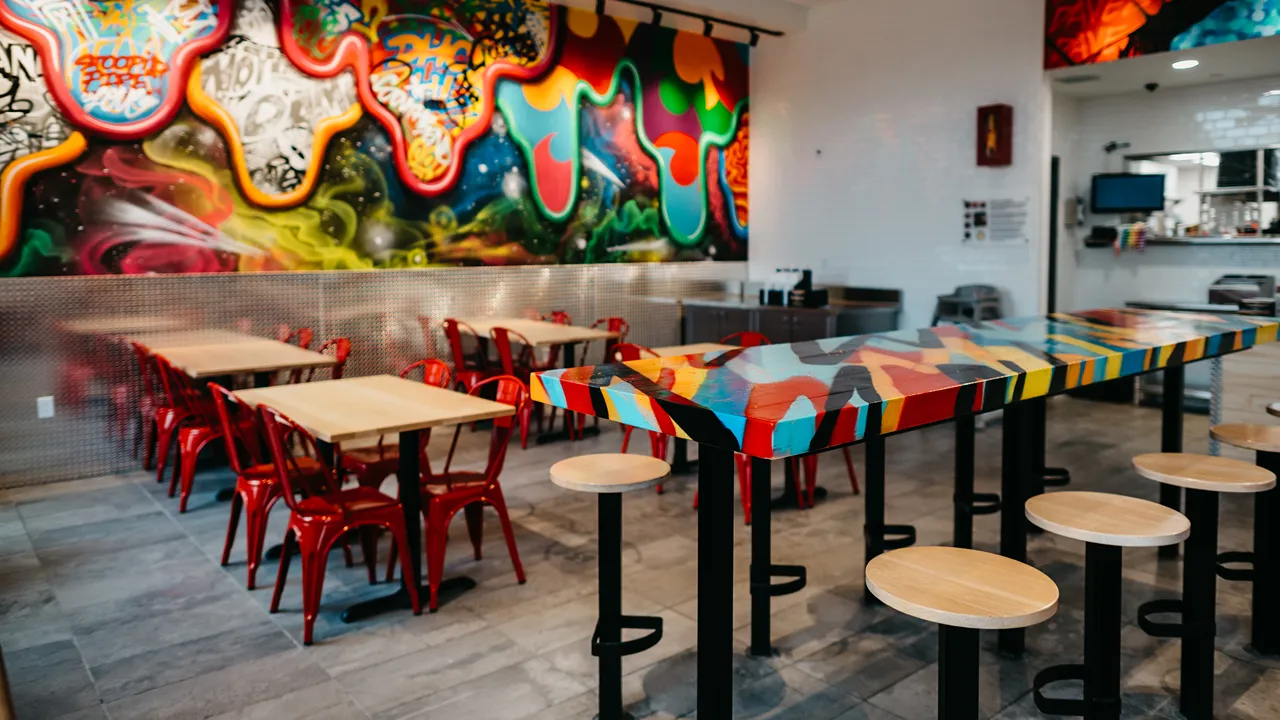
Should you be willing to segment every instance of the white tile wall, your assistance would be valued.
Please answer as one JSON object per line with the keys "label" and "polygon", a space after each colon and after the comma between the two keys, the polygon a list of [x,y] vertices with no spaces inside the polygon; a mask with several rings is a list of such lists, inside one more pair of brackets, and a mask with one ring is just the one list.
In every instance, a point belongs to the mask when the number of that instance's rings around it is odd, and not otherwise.
{"label": "white tile wall", "polygon": [[[1061,137],[1062,146],[1071,148],[1076,163],[1071,175],[1076,192],[1086,198],[1093,173],[1124,171],[1123,155],[1222,150],[1280,144],[1280,96],[1263,97],[1265,91],[1280,88],[1280,76],[1253,80],[1082,100],[1076,117],[1066,112],[1055,112],[1055,150]],[[1071,243],[1076,265],[1070,289],[1064,284],[1059,306],[1072,310],[1118,304],[1130,299],[1207,301],[1207,284],[1222,274],[1248,272],[1280,275],[1280,247],[1151,247],[1144,253],[1124,253],[1119,259],[1108,249],[1089,249],[1082,246],[1087,226],[1073,238],[1068,234],[1062,240]],[[1101,149],[1108,141],[1129,142],[1132,147],[1109,156]],[[1087,224],[1112,222],[1112,217],[1088,219]],[[1064,98],[1054,97],[1055,107]]]}
{"label": "white tile wall", "polygon": [[[844,1],[810,10],[808,31],[760,43],[752,62],[751,274],[759,279],[779,266],[812,266],[821,282],[901,288],[905,291],[904,326],[928,325],[936,295],[968,282],[1002,286],[1010,314],[1032,314],[1040,308],[1049,150],[1050,100],[1042,69],[1043,3],[1026,0],[920,0],[910,3]],[[963,245],[963,199],[1008,197],[1030,199],[1030,243],[1004,247],[971,247]],[[976,168],[976,108],[994,102],[1014,106],[1014,164],[1007,169]]]}

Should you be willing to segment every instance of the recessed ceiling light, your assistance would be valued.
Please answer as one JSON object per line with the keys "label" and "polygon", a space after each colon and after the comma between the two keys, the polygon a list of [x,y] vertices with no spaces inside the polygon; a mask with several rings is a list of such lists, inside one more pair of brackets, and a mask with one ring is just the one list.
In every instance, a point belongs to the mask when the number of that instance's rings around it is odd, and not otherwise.
{"label": "recessed ceiling light", "polygon": [[1190,69],[1196,67],[1200,64],[1199,61],[1189,59],[1187,60],[1182,60],[1172,63],[1172,68],[1178,70]]}
{"label": "recessed ceiling light", "polygon": [[1280,96],[1280,89],[1274,89],[1264,92],[1262,95],[1265,97]]}

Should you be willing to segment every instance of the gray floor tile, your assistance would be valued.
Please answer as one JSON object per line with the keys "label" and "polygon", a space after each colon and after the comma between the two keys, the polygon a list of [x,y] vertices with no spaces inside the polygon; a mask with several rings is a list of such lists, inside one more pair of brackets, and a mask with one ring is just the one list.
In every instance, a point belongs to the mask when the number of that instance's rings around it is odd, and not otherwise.
{"label": "gray floor tile", "polygon": [[101,703],[77,647],[69,639],[6,653],[4,659],[16,714],[24,720],[41,720],[55,718],[97,706]]}

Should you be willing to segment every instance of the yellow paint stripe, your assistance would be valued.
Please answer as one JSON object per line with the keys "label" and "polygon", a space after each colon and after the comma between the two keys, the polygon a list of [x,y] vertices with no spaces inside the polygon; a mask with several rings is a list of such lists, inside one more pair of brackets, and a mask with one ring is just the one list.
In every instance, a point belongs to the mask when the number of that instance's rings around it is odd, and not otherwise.
{"label": "yellow paint stripe", "polygon": [[83,134],[77,131],[71,133],[64,142],[57,146],[22,157],[8,164],[0,175],[0,259],[5,258],[17,243],[25,185],[32,176],[41,171],[66,164],[78,158],[87,148],[87,140]]}
{"label": "yellow paint stripe", "polygon": [[1030,371],[1025,374],[1021,399],[1026,399],[1045,396],[1048,395],[1050,385],[1052,377],[1052,367],[1047,367]]}

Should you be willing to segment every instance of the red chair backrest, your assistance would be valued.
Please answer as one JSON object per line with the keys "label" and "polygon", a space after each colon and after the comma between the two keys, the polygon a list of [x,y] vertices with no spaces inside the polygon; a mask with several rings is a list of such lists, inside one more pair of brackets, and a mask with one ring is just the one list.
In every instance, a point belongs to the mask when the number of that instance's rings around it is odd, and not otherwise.
{"label": "red chair backrest", "polygon": [[280,342],[289,343],[296,341],[297,346],[304,349],[308,349],[313,337],[313,331],[309,328],[299,328],[298,330],[290,332],[290,328],[286,325],[280,325],[277,331],[277,338]]}
{"label": "red chair backrest", "polygon": [[613,362],[627,362],[660,357],[656,352],[644,346],[628,343],[617,343],[613,348]]}
{"label": "red chair backrest", "polygon": [[[505,375],[487,379],[473,387],[469,394],[478,398],[489,392],[492,386],[493,401],[513,406],[516,410],[513,415],[493,419],[491,439],[485,474],[487,484],[491,486],[496,483],[503,466],[506,454],[517,419],[526,405],[530,402],[528,390],[524,382],[515,376]],[[462,427],[455,426],[455,431],[443,473],[444,478],[448,483],[449,471]]]}
{"label": "red chair backrest", "polygon": [[[290,449],[300,444],[304,455],[314,458],[322,458],[316,440],[309,432],[281,413],[265,405],[259,405],[259,414],[277,479],[281,484],[286,503],[294,512],[301,512],[298,502],[298,496],[303,494],[304,488],[294,480],[302,474],[296,456]],[[328,468],[328,474],[332,474],[332,470]]]}
{"label": "red chair backrest", "polygon": [[[348,338],[341,337],[328,340],[316,351],[322,354],[333,354],[337,363],[330,367],[331,379],[337,380],[343,377],[346,362],[351,352],[351,344]],[[296,369],[291,374],[290,383],[297,383],[301,377],[302,369]],[[309,382],[313,380],[318,369],[313,367],[307,370],[306,381]]]}
{"label": "red chair backrest", "polygon": [[541,320],[545,322],[549,322],[560,325],[572,325],[572,321],[570,316],[567,312],[560,310],[556,310],[542,316]]}
{"label": "red chair backrest", "polygon": [[137,342],[131,342],[130,344],[134,353],[145,397],[152,403],[153,407],[160,407],[165,405],[169,402],[151,352],[144,346]]}
{"label": "red chair backrest", "polygon": [[731,345],[736,345],[743,348],[747,348],[767,345],[771,344],[770,340],[761,333],[750,331],[744,331],[729,335],[720,340],[720,344]]}
{"label": "red chair backrest", "polygon": [[[470,325],[449,317],[442,322],[446,337],[449,342],[455,373],[468,369],[478,370],[484,369],[487,364],[479,346],[480,337]],[[469,333],[476,345],[476,351],[471,355],[466,354],[462,333],[463,328]]]}
{"label": "red chair backrest", "polygon": [[432,358],[417,361],[405,367],[399,374],[400,378],[405,378],[418,368],[422,368],[424,384],[446,389],[452,387],[452,373],[448,364],[441,360]]}
{"label": "red chair backrest", "polygon": [[620,333],[614,342],[624,342],[630,329],[629,324],[624,318],[613,316],[596,320],[591,326],[592,330],[604,326],[608,332]]}
{"label": "red chair backrest", "polygon": [[216,417],[209,417],[205,414],[201,396],[199,392],[186,374],[176,368],[160,354],[151,354],[153,359],[166,395],[174,408],[200,418],[212,425],[217,423]]}
{"label": "red chair backrest", "polygon": [[[517,365],[526,367],[529,365],[530,355],[532,351],[532,343],[519,332],[504,327],[495,327],[490,329],[490,336],[498,352],[504,375],[516,375]],[[516,343],[521,344],[522,348],[518,356],[513,352],[512,343],[513,338]]]}
{"label": "red chair backrest", "polygon": [[[229,390],[214,382],[209,382],[208,387],[213,398],[227,453],[230,466],[237,475],[243,474],[245,468],[264,463],[264,458],[260,435],[257,431],[257,419],[254,410],[243,403]],[[253,427],[252,431],[245,430]]]}

